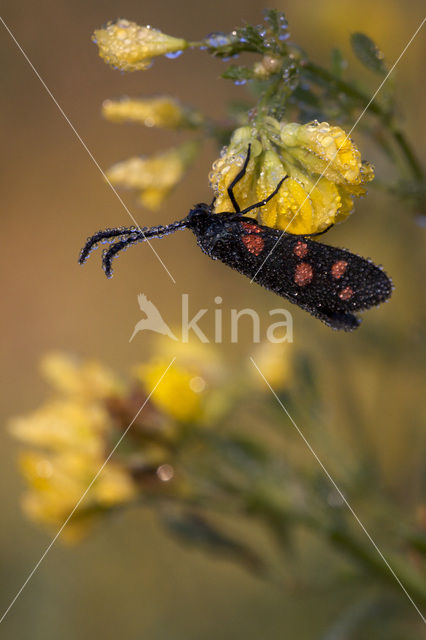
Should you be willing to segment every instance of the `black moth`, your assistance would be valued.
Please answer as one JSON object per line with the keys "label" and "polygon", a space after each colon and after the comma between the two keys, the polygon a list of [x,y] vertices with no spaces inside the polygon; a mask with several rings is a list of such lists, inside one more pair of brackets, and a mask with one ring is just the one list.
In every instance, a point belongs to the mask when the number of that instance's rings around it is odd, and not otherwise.
{"label": "black moth", "polygon": [[122,250],[135,243],[168,235],[179,229],[190,229],[194,234],[201,249],[214,260],[218,259],[262,286],[287,299],[313,315],[334,329],[350,331],[358,327],[361,321],[352,312],[362,311],[386,301],[392,293],[392,282],[383,270],[368,260],[345,250],[310,240],[307,235],[295,235],[260,225],[254,219],[244,216],[251,210],[263,206],[275,196],[285,178],[281,180],[274,191],[268,198],[241,211],[232,190],[239,180],[244,176],[250,156],[250,147],[243,167],[228,188],[229,197],[236,212],[213,214],[213,206],[202,203],[195,206],[184,219],[168,225],[141,229],[136,227],[106,229],[95,234],[88,239],[80,254],[79,263],[84,263],[92,250],[98,243],[114,241],[104,252],[102,263],[107,277],[112,277],[112,260]]}

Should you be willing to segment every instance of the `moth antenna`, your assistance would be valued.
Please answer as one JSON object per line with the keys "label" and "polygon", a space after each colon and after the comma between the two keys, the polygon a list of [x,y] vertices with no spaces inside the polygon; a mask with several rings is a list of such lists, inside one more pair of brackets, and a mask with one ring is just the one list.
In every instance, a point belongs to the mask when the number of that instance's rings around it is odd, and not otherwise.
{"label": "moth antenna", "polygon": [[127,228],[122,227],[120,228],[112,228],[103,230],[96,233],[87,239],[87,241],[80,253],[78,262],[82,264],[86,261],[92,251],[98,243],[118,237],[122,236],[129,235],[137,231],[137,227]]}
{"label": "moth antenna", "polygon": [[137,237],[132,237],[113,243],[104,253],[102,259],[102,265],[106,275],[109,278],[111,278],[113,274],[112,265],[112,260],[118,253],[132,244],[136,243],[140,239]]}
{"label": "moth antenna", "polygon": [[98,243],[108,241],[118,237],[118,241],[110,245],[109,249],[105,250],[102,261],[105,272],[108,278],[112,276],[112,260],[118,252],[137,242],[142,242],[151,238],[159,238],[173,233],[177,230],[186,228],[187,224],[187,218],[164,226],[161,225],[149,228],[148,227],[142,228],[137,227],[108,229],[98,232],[89,238],[81,251],[78,263],[82,264],[86,261],[92,250]]}

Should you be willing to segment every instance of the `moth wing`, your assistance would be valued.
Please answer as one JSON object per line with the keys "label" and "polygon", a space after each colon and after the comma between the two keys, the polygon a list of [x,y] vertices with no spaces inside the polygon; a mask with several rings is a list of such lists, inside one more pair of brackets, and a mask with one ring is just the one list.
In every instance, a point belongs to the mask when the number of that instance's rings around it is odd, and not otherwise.
{"label": "moth wing", "polygon": [[382,269],[369,260],[345,250],[320,243],[303,236],[297,236],[241,219],[224,222],[222,232],[213,234],[208,246],[202,246],[202,239],[198,238],[199,244],[213,259],[218,259],[255,282],[296,304],[334,329],[354,330],[361,321],[353,314],[381,304],[391,296],[392,282]]}

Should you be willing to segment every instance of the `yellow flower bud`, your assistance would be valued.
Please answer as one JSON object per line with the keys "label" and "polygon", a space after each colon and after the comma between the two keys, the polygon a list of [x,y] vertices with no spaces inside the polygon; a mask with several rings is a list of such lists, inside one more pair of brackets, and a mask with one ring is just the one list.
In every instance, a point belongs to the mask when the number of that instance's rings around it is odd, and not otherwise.
{"label": "yellow flower bud", "polygon": [[111,121],[119,123],[126,122],[136,122],[148,127],[159,127],[173,129],[185,127],[199,126],[203,120],[202,115],[194,110],[181,106],[178,101],[166,96],[147,99],[134,99],[126,97],[118,100],[105,100],[102,106],[102,112],[105,118]]}
{"label": "yellow flower bud", "polygon": [[165,54],[177,54],[190,45],[186,40],[172,37],[164,34],[160,31],[149,26],[140,26],[133,22],[124,19],[120,19],[115,22],[108,23],[106,27],[95,31],[92,39],[98,46],[100,56],[110,65],[124,71],[146,70],[151,66],[153,57]]}
{"label": "yellow flower bud", "polygon": [[143,205],[151,209],[157,209],[170,192],[180,181],[186,171],[195,159],[199,148],[199,142],[189,142],[148,158],[134,157],[114,165],[105,173],[112,184],[139,191],[139,197]]}
{"label": "yellow flower bud", "polygon": [[278,72],[282,64],[282,60],[280,58],[273,56],[265,55],[260,62],[256,62],[253,67],[253,71],[256,77],[261,78],[265,78],[272,74]]}

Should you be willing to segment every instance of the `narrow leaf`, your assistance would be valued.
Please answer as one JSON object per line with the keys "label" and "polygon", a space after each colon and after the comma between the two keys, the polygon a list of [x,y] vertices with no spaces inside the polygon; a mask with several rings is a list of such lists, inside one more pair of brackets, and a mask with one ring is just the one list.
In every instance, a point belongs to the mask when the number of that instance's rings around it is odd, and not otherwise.
{"label": "narrow leaf", "polygon": [[352,33],[351,40],[351,45],[355,54],[362,64],[374,72],[385,76],[387,69],[384,60],[384,55],[373,41],[366,35],[360,32]]}
{"label": "narrow leaf", "polygon": [[347,66],[347,62],[343,56],[342,51],[338,48],[333,48],[331,54],[331,71],[336,77],[341,78],[345,69]]}

